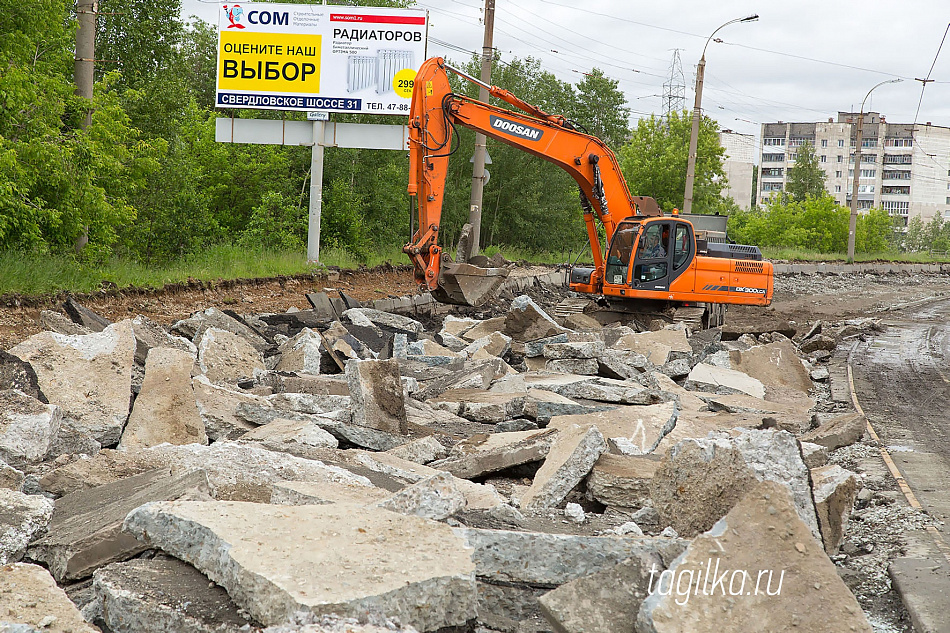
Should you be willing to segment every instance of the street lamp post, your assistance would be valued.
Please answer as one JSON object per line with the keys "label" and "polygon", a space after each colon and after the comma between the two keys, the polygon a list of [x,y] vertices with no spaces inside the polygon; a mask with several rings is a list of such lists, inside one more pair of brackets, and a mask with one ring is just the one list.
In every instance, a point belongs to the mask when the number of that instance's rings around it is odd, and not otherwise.
{"label": "street lamp post", "polygon": [[850,206],[849,231],[847,253],[847,261],[850,263],[854,261],[854,256],[856,236],[856,225],[858,213],[858,195],[862,153],[861,151],[864,114],[864,106],[872,91],[884,84],[901,82],[902,80],[898,78],[880,82],[870,89],[862,102],[858,119],[856,125],[854,162],[851,199]]}
{"label": "street lamp post", "polygon": [[701,117],[701,104],[705,64],[705,54],[706,48],[717,32],[726,26],[739,22],[749,22],[758,20],[759,16],[754,14],[749,16],[732,20],[718,27],[709,37],[705,43],[702,56],[697,67],[694,108],[692,115],[692,125],[690,139],[684,199],[683,212],[687,214],[691,212],[692,206],[699,128]]}

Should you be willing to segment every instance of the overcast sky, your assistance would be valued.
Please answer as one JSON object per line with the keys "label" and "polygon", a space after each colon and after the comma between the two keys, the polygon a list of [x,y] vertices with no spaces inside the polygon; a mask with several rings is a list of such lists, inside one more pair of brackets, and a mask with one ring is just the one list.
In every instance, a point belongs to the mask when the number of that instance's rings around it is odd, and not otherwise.
{"label": "overcast sky", "polygon": [[[634,119],[663,111],[662,95],[674,49],[679,49],[686,88],[686,108],[693,108],[695,67],[708,37],[720,24],[758,12],[758,22],[732,24],[722,29],[706,51],[707,66],[702,109],[723,127],[758,136],[760,123],[779,121],[820,121],[835,116],[839,110],[857,110],[868,91],[879,82],[900,77],[904,82],[879,86],[869,98],[864,110],[880,111],[892,123],[914,122],[923,83],[914,79],[927,77],[950,20],[950,2],[933,0],[905,0],[901,2],[873,0],[790,0],[766,3],[749,0],[692,0],[637,2],[626,0],[496,0],[495,45],[504,60],[532,56],[560,79],[574,84],[584,77],[580,74],[596,66],[621,83]],[[419,0],[416,6],[430,10],[430,37],[453,45],[452,49],[429,40],[429,55],[462,60],[466,55],[458,50],[481,51],[483,32],[481,17],[484,0]],[[916,120],[950,127],[950,40],[939,53]],[[183,0],[183,13],[214,22],[218,5],[199,0]]]}

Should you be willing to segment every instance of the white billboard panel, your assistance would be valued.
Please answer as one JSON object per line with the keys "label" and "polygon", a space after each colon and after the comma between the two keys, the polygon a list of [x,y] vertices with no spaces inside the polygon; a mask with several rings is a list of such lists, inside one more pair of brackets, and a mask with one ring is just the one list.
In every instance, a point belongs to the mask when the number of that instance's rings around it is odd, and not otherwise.
{"label": "white billboard panel", "polygon": [[416,71],[426,57],[427,14],[425,10],[265,3],[221,4],[217,61],[216,106],[220,108],[247,108],[407,115]]}

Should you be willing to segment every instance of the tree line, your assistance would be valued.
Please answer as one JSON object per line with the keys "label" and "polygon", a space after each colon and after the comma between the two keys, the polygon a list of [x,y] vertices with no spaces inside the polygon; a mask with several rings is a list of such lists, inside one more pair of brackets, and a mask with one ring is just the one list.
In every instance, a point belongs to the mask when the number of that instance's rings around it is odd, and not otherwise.
{"label": "tree line", "polygon": [[[75,95],[72,74],[76,22],[72,3],[65,0],[0,1],[0,160],[0,251],[18,250],[32,255],[69,254],[91,262],[116,255],[147,262],[173,260],[217,244],[306,251],[310,148],[215,143],[215,118],[222,116],[303,119],[302,113],[214,110],[217,28],[197,20],[182,21],[180,0],[157,7],[146,0],[100,0],[99,5],[95,96],[91,103]],[[666,210],[682,206],[690,123],[688,111],[640,120],[631,130],[628,107],[617,82],[595,67],[574,85],[560,80],[531,58],[495,59],[491,81],[550,113],[561,114],[607,142],[616,152],[632,194],[653,196]],[[483,194],[482,244],[548,252],[585,249],[587,242],[575,182],[554,165],[489,139],[491,177]],[[408,159],[404,152],[330,148],[325,157],[321,235],[324,248],[341,248],[361,259],[374,251],[398,248],[409,239]],[[757,244],[838,245],[839,231],[807,218],[841,215],[828,201],[779,200],[762,214],[742,214],[721,192],[726,183],[716,121],[703,116],[693,206],[701,212],[733,213],[737,235]],[[475,133],[459,128],[458,149],[450,165],[443,215],[444,244],[451,247],[468,215]],[[333,114],[336,121],[397,123],[398,117]],[[452,61],[477,76],[479,59]],[[354,4],[407,6],[406,0],[363,1]],[[475,98],[477,87],[459,82],[453,88]],[[878,220],[865,222],[869,236],[880,229]],[[92,109],[92,124],[82,127],[84,115]]]}

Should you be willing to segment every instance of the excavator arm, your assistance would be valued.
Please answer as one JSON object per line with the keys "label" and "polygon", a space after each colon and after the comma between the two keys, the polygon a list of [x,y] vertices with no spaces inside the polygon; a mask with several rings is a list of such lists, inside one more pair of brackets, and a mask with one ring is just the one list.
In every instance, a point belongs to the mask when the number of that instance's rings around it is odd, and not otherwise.
{"label": "excavator arm", "polygon": [[[439,244],[439,232],[448,166],[456,126],[463,126],[553,163],[568,172],[579,185],[581,201],[595,268],[593,283],[603,278],[604,261],[594,216],[605,228],[608,244],[619,220],[638,213],[638,206],[630,195],[615,155],[601,140],[578,130],[562,116],[551,115],[521,100],[506,90],[485,84],[449,66],[440,58],[431,58],[423,64],[415,79],[409,122],[410,161],[409,193],[417,201],[418,223],[411,241],[403,248],[414,264],[416,281],[429,289],[442,302],[474,306],[492,292],[508,273],[502,269],[486,269],[452,261]],[[488,89],[489,94],[521,110],[517,112],[494,106],[452,92],[447,70]]]}

